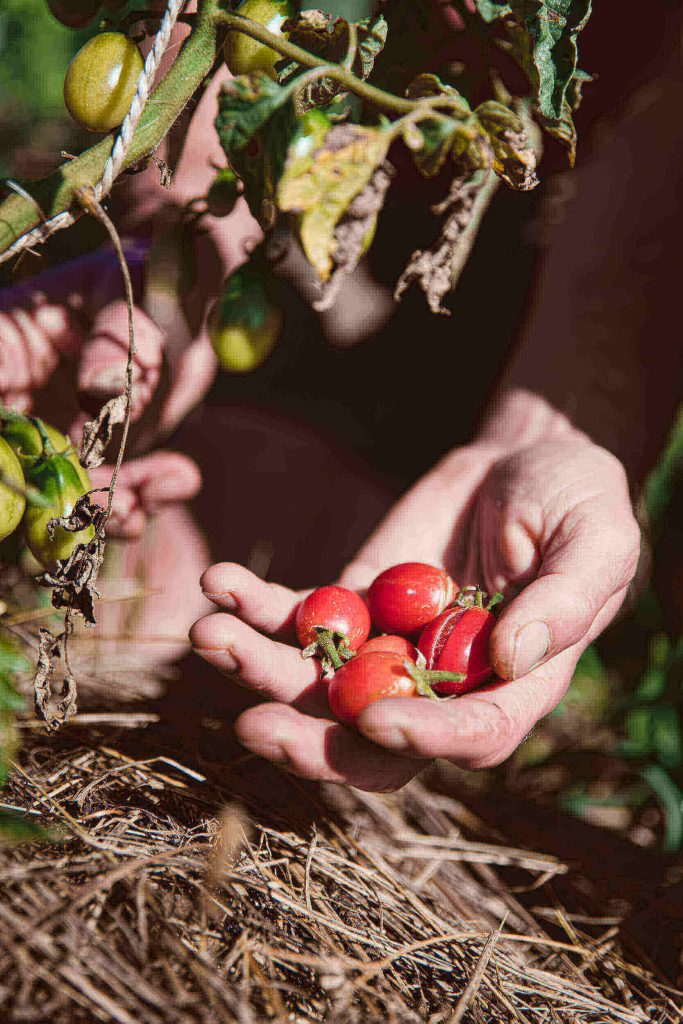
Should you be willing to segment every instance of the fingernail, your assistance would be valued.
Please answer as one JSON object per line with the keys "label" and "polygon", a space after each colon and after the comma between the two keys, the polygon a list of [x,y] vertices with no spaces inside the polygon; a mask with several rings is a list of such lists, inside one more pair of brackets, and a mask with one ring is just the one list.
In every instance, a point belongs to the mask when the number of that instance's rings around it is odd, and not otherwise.
{"label": "fingernail", "polygon": [[235,610],[237,607],[237,600],[234,594],[230,591],[220,592],[211,592],[204,590],[203,591],[204,596],[209,600],[220,605],[224,610]]}
{"label": "fingernail", "polygon": [[547,653],[549,649],[551,641],[550,631],[546,623],[542,621],[533,621],[518,631],[515,643],[513,659],[513,678],[518,678],[525,675],[540,663]]}
{"label": "fingernail", "polygon": [[237,660],[230,651],[226,648],[221,649],[203,648],[192,645],[193,652],[205,660],[224,673],[233,674],[237,672],[239,666]]}

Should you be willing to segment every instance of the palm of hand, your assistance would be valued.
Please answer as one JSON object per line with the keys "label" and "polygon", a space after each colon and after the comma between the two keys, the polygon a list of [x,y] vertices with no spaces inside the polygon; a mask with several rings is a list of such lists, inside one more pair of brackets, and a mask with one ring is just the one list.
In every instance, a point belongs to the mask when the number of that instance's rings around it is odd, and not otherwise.
{"label": "palm of hand", "polygon": [[267,700],[242,713],[235,728],[246,747],[304,777],[346,782],[362,788],[384,790],[405,784],[430,758],[443,757],[465,768],[488,767],[507,758],[533,727],[563,697],[579,655],[616,613],[637,565],[639,533],[631,512],[624,474],[614,458],[572,430],[567,435],[508,450],[482,442],[453,452],[399,502],[339,578],[342,584],[362,591],[381,569],[401,561],[418,560],[445,566],[461,584],[476,582],[511,597],[492,636],[492,662],[499,678],[476,692],[443,704],[385,699],[365,710],[359,721],[360,733],[353,733],[332,720],[326,700],[326,684],[319,682],[315,665],[284,641],[292,637],[293,615],[302,595],[260,580],[239,565],[219,564],[206,571],[201,584],[208,598],[233,615],[214,614],[196,622],[191,635],[196,652]]}

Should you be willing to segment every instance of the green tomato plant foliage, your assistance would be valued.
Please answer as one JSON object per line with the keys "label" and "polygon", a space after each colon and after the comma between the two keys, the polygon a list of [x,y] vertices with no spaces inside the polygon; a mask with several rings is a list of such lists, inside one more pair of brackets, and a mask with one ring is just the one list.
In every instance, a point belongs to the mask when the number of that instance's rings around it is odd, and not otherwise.
{"label": "green tomato plant foliage", "polygon": [[0,437],[0,542],[12,534],[16,529],[21,521],[25,507],[25,499],[22,493],[25,484],[25,480],[20,463],[14,451],[7,441]]}
{"label": "green tomato plant foliage", "polygon": [[106,132],[120,125],[126,116],[135,93],[137,81],[143,67],[143,59],[136,44],[121,32],[103,32],[90,39],[74,57],[67,70],[64,83],[64,100],[68,111],[77,124],[91,132]]}
{"label": "green tomato plant foliage", "polygon": [[[240,31],[229,31],[223,50],[226,63],[233,74],[238,75],[257,73],[263,73],[272,79],[276,78],[275,67],[281,56],[277,51]],[[242,0],[236,10],[237,14],[261,25],[276,36],[286,37],[282,30],[285,21],[293,16],[295,12],[294,4],[288,0]]]}

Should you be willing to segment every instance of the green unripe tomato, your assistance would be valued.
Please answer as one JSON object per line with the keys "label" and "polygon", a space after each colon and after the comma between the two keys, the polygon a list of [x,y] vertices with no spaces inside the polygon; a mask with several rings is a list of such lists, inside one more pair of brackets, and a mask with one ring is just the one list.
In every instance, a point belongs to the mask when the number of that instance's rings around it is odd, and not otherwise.
{"label": "green unripe tomato", "polygon": [[50,519],[69,515],[77,501],[91,486],[86,474],[88,485],[84,486],[82,477],[68,458],[60,454],[38,459],[27,471],[27,479],[51,504],[50,509],[28,505],[24,517],[24,527],[27,545],[34,556],[46,569],[54,568],[57,561],[68,559],[77,544],[89,542],[95,536],[92,525],[85,530],[71,533],[58,526],[51,540],[46,527]]}
{"label": "green unripe tomato", "polygon": [[213,317],[210,323],[210,338],[221,367],[224,371],[234,374],[243,374],[251,372],[259,367],[266,361],[276,345],[282,326],[282,312],[276,307],[270,307],[265,313],[262,325],[256,330],[244,324],[237,324],[222,326]]}
{"label": "green unripe tomato", "polygon": [[47,4],[53,16],[64,25],[71,28],[83,27],[93,20],[100,6],[101,0],[47,0]]}
{"label": "green unripe tomato", "polygon": [[103,32],[89,40],[74,56],[67,70],[64,83],[64,100],[71,117],[82,127],[91,132],[106,132],[118,126],[123,122],[135,94],[137,81],[143,67],[143,59],[136,44],[124,34],[116,32]]}
{"label": "green unripe tomato", "polygon": [[207,212],[214,217],[224,217],[229,215],[233,210],[240,195],[240,180],[231,167],[225,167],[218,172],[207,194]]}
{"label": "green unripe tomato", "polygon": [[[25,500],[23,496],[0,481],[0,540],[12,534],[21,521],[25,508]],[[11,447],[4,439],[0,437],[0,472],[7,481],[23,489],[25,485],[23,471],[15,453]]]}
{"label": "green unripe tomato", "polygon": [[274,349],[281,331],[283,319],[282,311],[271,298],[272,283],[269,277],[267,265],[257,258],[236,270],[226,283],[223,294],[216,303],[209,317],[209,332],[212,344],[222,369],[233,374],[249,373],[263,364]]}
{"label": "green unripe tomato", "polygon": [[[4,423],[0,432],[0,436],[5,439],[15,452],[25,472],[29,471],[27,467],[34,464],[43,453],[43,444],[38,430],[32,421],[27,418]],[[63,455],[72,463],[86,492],[91,486],[90,479],[86,471],[80,464],[76,450],[70,440],[55,427],[43,421],[43,425],[56,453]]]}
{"label": "green unripe tomato", "polygon": [[[231,30],[227,36],[223,50],[226,63],[233,74],[238,75],[262,72],[272,79],[276,79],[275,64],[283,58],[273,49],[241,32]],[[288,0],[244,0],[234,12],[262,25],[274,34],[286,37],[281,28],[285,21],[295,14],[293,4]]]}

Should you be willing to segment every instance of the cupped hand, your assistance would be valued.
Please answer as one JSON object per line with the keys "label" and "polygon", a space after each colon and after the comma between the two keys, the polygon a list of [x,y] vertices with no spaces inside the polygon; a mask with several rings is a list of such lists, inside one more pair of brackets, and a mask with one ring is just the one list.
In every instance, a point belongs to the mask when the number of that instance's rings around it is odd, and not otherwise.
{"label": "cupped hand", "polygon": [[386,699],[362,713],[357,734],[333,721],[327,705],[326,684],[319,681],[316,665],[292,645],[294,612],[303,595],[263,581],[236,564],[217,564],[206,571],[201,582],[204,593],[223,610],[198,620],[190,635],[195,651],[228,676],[254,691],[260,700],[235,723],[238,737],[247,748],[305,778],[342,782],[375,791],[401,787],[430,759],[441,757],[469,769],[493,766],[506,759],[565,694],[580,654],[614,617],[633,577],[639,556],[639,531],[632,512],[626,478],[620,463],[533,395],[512,394],[473,445],[455,450],[404,496],[342,574],[341,584],[363,591],[380,570],[400,561],[417,560],[445,566],[461,585],[476,582],[505,594],[507,600],[491,638],[493,666],[499,679],[478,690],[452,701]]}

